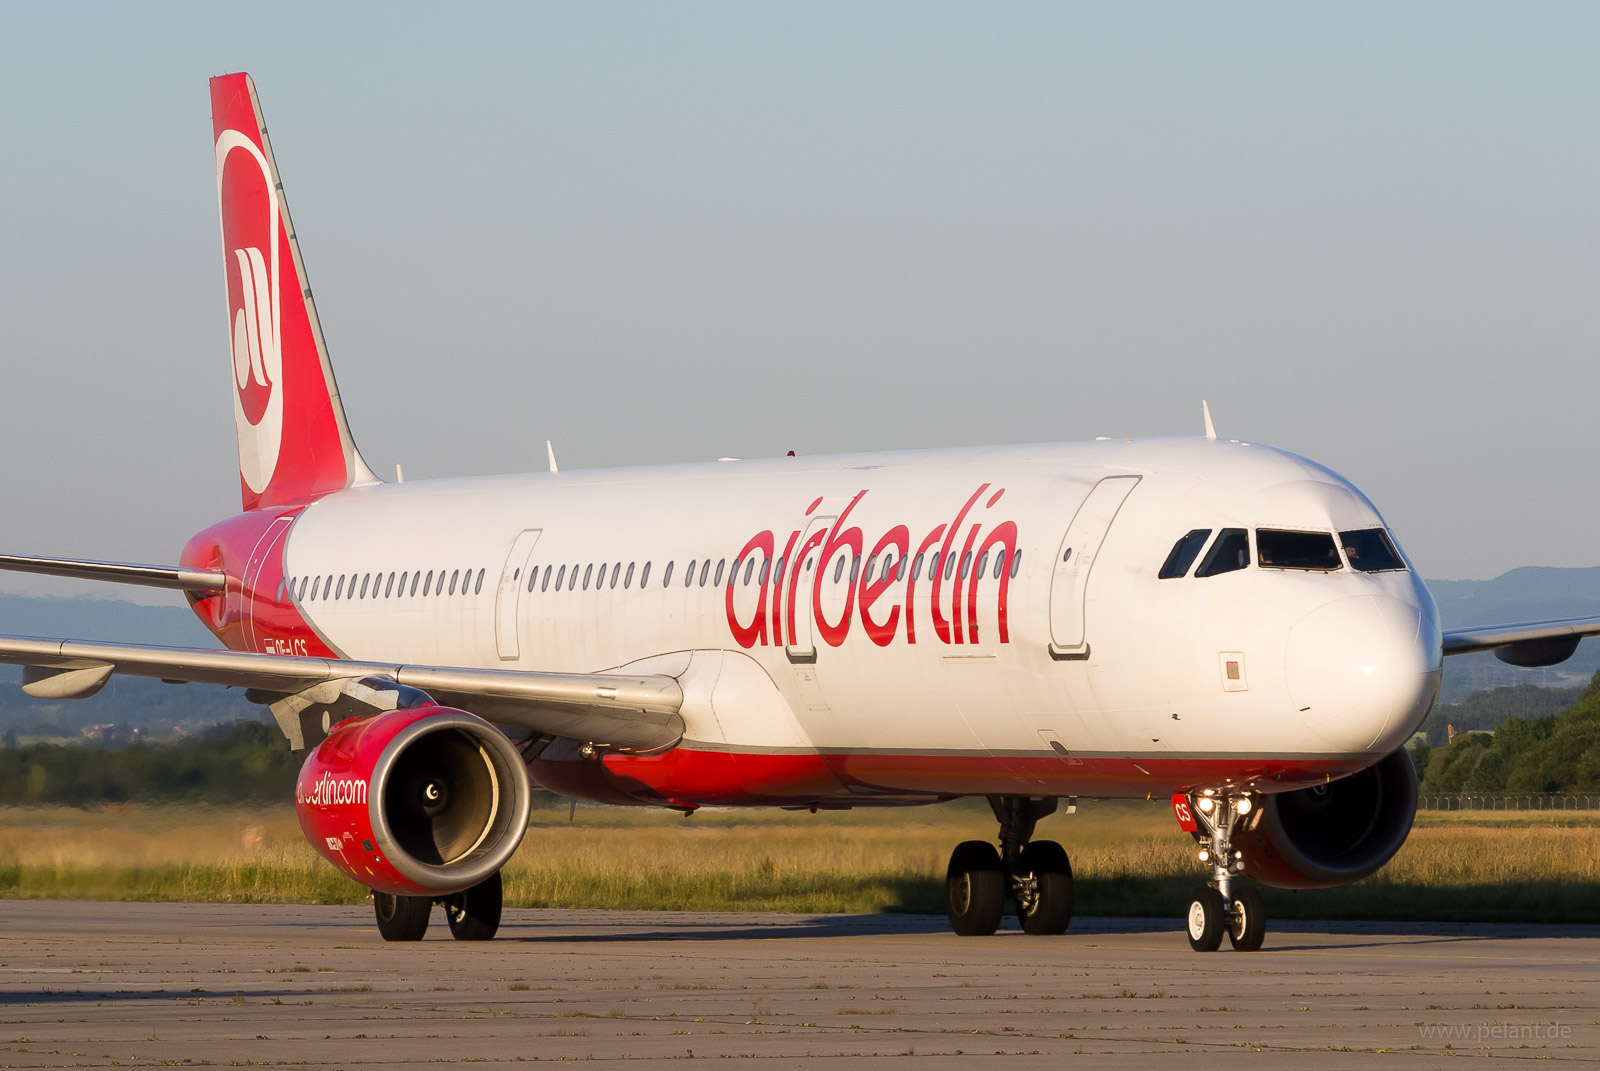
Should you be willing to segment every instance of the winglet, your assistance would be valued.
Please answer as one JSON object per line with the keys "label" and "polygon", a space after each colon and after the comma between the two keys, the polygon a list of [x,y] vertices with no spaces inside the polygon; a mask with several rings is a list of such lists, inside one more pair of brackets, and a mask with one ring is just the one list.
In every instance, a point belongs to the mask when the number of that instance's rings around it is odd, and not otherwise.
{"label": "winglet", "polygon": [[547,447],[548,469],[550,473],[558,473],[558,468],[551,440],[547,440]]}
{"label": "winglet", "polygon": [[1202,405],[1204,425],[1204,434],[1206,439],[1211,440],[1215,440],[1217,436],[1207,401],[1202,400]]}

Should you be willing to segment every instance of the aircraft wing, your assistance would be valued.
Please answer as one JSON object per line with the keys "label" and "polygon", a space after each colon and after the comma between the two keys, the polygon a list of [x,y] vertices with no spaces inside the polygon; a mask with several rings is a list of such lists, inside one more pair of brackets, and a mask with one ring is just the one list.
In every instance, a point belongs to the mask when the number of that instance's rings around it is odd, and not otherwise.
{"label": "aircraft wing", "polygon": [[[466,710],[494,723],[529,729],[536,733],[639,750],[673,747],[682,736],[682,689],[674,677],[557,673],[367,662],[246,652],[0,636],[0,662],[25,666],[23,689],[36,696],[65,699],[91,696],[114,674],[157,678],[171,683],[192,682],[244,687],[257,693],[251,697],[271,705],[293,748],[305,747],[324,711],[338,712],[334,720],[351,714],[350,701],[384,710],[385,703],[371,698],[390,684],[419,690],[438,703]],[[315,716],[315,723],[299,719],[303,711]]]}
{"label": "aircraft wing", "polygon": [[1512,665],[1531,667],[1554,665],[1569,658],[1584,637],[1600,635],[1600,616],[1550,621],[1478,627],[1445,631],[1443,639],[1443,653],[1447,656],[1493,650],[1497,658]]}

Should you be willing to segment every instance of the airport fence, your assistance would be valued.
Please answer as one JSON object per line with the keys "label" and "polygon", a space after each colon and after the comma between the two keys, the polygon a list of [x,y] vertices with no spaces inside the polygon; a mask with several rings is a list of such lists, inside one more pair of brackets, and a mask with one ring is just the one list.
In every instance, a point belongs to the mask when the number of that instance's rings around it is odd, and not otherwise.
{"label": "airport fence", "polygon": [[1419,809],[1433,811],[1539,811],[1562,810],[1600,810],[1600,794],[1437,794],[1419,796]]}

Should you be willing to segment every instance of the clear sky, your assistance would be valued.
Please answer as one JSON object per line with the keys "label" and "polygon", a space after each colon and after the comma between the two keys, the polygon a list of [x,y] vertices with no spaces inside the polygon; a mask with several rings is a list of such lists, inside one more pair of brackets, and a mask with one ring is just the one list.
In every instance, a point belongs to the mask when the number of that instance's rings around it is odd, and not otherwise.
{"label": "clear sky", "polygon": [[[1600,564],[1600,483],[1595,455],[1600,359],[1600,5],[1451,3],[1229,4],[779,3],[418,5],[8,4],[0,12],[0,550],[171,563],[188,534],[238,507],[207,76],[244,68],[255,77],[356,438],[376,470],[416,478],[539,468],[548,437],[566,466],[1200,431],[1200,398],[1209,398],[1221,433],[1300,451],[1345,474],[1372,496],[1428,577],[1488,577],[1517,566]],[[0,590],[46,590],[7,576]]]}

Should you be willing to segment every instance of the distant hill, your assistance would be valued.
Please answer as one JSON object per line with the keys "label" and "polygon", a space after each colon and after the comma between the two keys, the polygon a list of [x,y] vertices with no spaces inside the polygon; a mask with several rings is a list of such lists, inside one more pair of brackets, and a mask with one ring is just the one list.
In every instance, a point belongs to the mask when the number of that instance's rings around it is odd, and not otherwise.
{"label": "distant hill", "polygon": [[[1600,615],[1600,567],[1575,568],[1521,567],[1489,580],[1426,580],[1436,600],[1444,628],[1451,628]],[[1565,687],[1585,685],[1600,667],[1600,638],[1583,641],[1573,658],[1558,666],[1541,669],[1521,669],[1504,664],[1490,654],[1460,656],[1447,659],[1440,703],[1453,702],[1475,692],[1524,684]]]}

